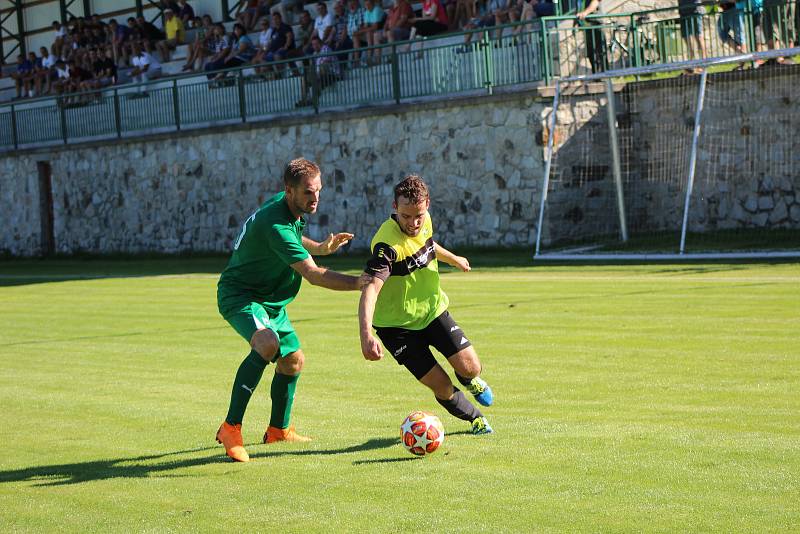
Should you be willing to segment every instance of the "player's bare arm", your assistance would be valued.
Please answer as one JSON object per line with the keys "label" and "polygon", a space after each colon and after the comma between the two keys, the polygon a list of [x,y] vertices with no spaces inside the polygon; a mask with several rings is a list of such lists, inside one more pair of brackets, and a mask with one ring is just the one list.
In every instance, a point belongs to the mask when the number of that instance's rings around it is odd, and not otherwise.
{"label": "player's bare arm", "polygon": [[360,290],[362,283],[362,278],[344,274],[324,267],[317,266],[312,257],[309,257],[304,260],[290,264],[290,266],[312,285],[319,286],[334,290],[346,291],[349,290]]}
{"label": "player's bare arm", "polygon": [[305,236],[302,237],[302,243],[304,248],[313,255],[319,256],[331,254],[335,252],[341,247],[353,239],[354,234],[343,232],[334,234],[332,233],[322,242],[317,242]]}
{"label": "player's bare arm", "polygon": [[379,341],[375,337],[372,332],[372,324],[375,308],[376,301],[384,283],[380,278],[364,274],[367,278],[363,287],[359,307],[359,324],[361,345],[362,353],[367,360],[376,361],[382,359],[382,349]]}
{"label": "player's bare arm", "polygon": [[437,259],[439,259],[451,266],[459,269],[464,272],[470,271],[471,267],[466,257],[458,256],[436,243],[434,243]]}

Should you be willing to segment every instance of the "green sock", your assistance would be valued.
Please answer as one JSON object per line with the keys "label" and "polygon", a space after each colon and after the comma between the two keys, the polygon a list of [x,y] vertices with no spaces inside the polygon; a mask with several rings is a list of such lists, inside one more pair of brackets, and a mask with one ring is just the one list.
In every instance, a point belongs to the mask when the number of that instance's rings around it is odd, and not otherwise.
{"label": "green sock", "polygon": [[225,420],[231,425],[241,424],[245,412],[249,401],[255,389],[259,382],[268,363],[254,350],[253,349],[239,366],[233,385],[228,413]]}
{"label": "green sock", "polygon": [[272,381],[271,388],[272,409],[271,410],[270,426],[283,429],[289,427],[291,413],[297,382],[299,375],[291,376],[281,374],[276,372]]}

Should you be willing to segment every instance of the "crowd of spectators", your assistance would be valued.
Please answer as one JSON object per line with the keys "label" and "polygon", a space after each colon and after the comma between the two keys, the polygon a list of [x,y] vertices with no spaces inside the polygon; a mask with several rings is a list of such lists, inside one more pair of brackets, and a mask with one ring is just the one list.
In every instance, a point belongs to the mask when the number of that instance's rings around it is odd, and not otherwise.
{"label": "crowd of spectators", "polygon": [[[304,6],[303,0],[245,0],[238,5],[235,15],[237,22],[230,34],[207,15],[197,16],[187,0],[159,0],[164,17],[163,30],[141,16],[128,18],[125,23],[112,19],[105,23],[100,16],[72,17],[66,24],[52,22],[55,38],[51,47],[18,58],[16,70],[11,75],[15,81],[17,98],[77,92],[90,92],[118,82],[118,69],[129,69],[133,81],[144,82],[160,77],[162,63],[169,62],[175,49],[182,44],[189,45],[183,72],[199,71],[207,73],[209,80],[219,80],[225,76],[224,70],[246,64],[255,64],[259,75],[281,76],[287,71],[286,60],[335,53],[331,60],[306,59],[302,65],[324,71],[322,78],[336,78],[343,68],[369,66],[382,62],[381,50],[370,48],[376,45],[435,35],[449,31],[487,26],[553,13],[536,6],[553,5],[545,0],[423,0],[420,14],[415,14],[408,0],[395,0],[391,8],[384,10],[380,0],[343,0],[333,4],[331,13],[326,2],[316,2],[314,18]],[[249,34],[259,27],[258,41],[254,43]],[[191,28],[194,40],[187,42],[186,35]],[[292,63],[291,70],[296,74],[300,70]],[[333,60],[337,67],[323,67]]]}
{"label": "crowd of spectators", "polygon": [[[52,46],[18,57],[16,69],[11,75],[15,81],[17,98],[51,94],[95,91],[118,82],[118,69],[129,69],[132,81],[145,82],[160,77],[162,63],[169,62],[176,47],[185,44],[189,45],[182,72],[203,71],[211,81],[223,80],[230,68],[252,64],[260,77],[280,77],[289,72],[299,76],[301,69],[330,85],[347,69],[372,66],[387,60],[375,46],[462,30],[483,30],[496,39],[502,38],[502,24],[528,21],[555,14],[554,0],[423,0],[416,14],[409,0],[393,0],[393,5],[385,11],[380,0],[341,0],[333,4],[330,13],[326,2],[316,1],[313,18],[301,0],[245,0],[239,4],[235,13],[237,21],[231,33],[207,15],[197,16],[187,0],[159,0],[163,15],[163,30],[141,16],[128,18],[125,24],[114,19],[106,23],[97,15],[71,19],[65,24],[52,22],[55,37]],[[586,52],[594,71],[605,69],[606,41],[594,21],[586,17],[600,11],[601,0],[584,0],[575,18],[586,30]],[[702,35],[701,0],[678,0],[681,32],[691,57],[707,56]],[[722,14],[718,23],[720,37],[740,52],[744,50],[744,29],[738,0],[722,0]],[[775,32],[764,30],[769,48],[775,48]],[[459,52],[468,52],[473,33],[465,34],[465,44]],[[521,24],[510,30],[515,34],[533,26]],[[778,17],[765,7],[764,19]],[[260,30],[256,41],[248,35],[256,28]],[[771,29],[776,22],[767,20],[764,26]],[[187,43],[187,30],[192,30],[193,38]],[[765,5],[781,0],[763,0]]]}

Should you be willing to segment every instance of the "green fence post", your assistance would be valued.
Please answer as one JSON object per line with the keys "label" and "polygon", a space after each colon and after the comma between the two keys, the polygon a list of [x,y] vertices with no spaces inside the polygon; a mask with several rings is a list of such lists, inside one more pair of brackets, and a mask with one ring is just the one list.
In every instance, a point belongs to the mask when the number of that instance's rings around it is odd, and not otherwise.
{"label": "green fence post", "polygon": [[484,84],[487,88],[487,92],[490,96],[493,92],[493,75],[492,50],[492,45],[487,31],[482,34],[481,45],[483,49],[485,72],[485,79]]}
{"label": "green fence post", "polygon": [[243,123],[246,122],[246,106],[244,80],[244,73],[243,69],[238,71],[237,81],[238,95],[241,119]]}
{"label": "green fence post", "polygon": [[396,47],[393,43],[391,53],[391,67],[393,91],[394,98],[396,103],[399,104],[400,103],[401,95],[400,74],[399,69],[399,60],[396,49]]}
{"label": "green fence post", "polygon": [[633,13],[631,14],[629,27],[633,37],[632,41],[633,51],[633,66],[638,67],[642,66],[644,58],[643,59],[639,44],[638,28],[636,20]]}
{"label": "green fence post", "polygon": [[12,137],[13,145],[15,150],[18,149],[18,139],[17,128],[16,113],[14,103],[11,106],[11,115]]}
{"label": "green fence post", "polygon": [[181,128],[179,102],[177,84],[177,80],[173,78],[172,89],[172,95],[173,111],[176,128],[179,132]]}
{"label": "green fence post", "polygon": [[64,144],[67,144],[67,134],[66,115],[65,108],[66,104],[62,96],[56,101],[59,108],[60,115],[61,127],[62,136]]}
{"label": "green fence post", "polygon": [[542,75],[545,85],[549,84],[551,76],[551,62],[549,46],[549,38],[546,25],[546,18],[541,18],[541,25],[542,47],[542,58],[541,58],[543,66],[542,71]]}
{"label": "green fence post", "polygon": [[[747,0],[744,13],[742,15],[745,21],[747,30],[748,47],[750,52],[756,52],[757,48],[756,38],[753,17],[753,7],[752,0]],[[795,30],[800,32],[800,27]],[[800,9],[800,4],[797,8]]]}
{"label": "green fence post", "polygon": [[309,67],[309,78],[308,83],[310,84],[312,104],[314,109],[315,113],[319,114],[319,100],[321,89],[319,83],[319,79],[317,74],[316,67],[314,59],[311,59]]}
{"label": "green fence post", "polygon": [[122,127],[121,122],[121,114],[119,98],[118,90],[115,87],[113,95],[115,123],[117,135],[118,138],[121,138],[121,131]]}

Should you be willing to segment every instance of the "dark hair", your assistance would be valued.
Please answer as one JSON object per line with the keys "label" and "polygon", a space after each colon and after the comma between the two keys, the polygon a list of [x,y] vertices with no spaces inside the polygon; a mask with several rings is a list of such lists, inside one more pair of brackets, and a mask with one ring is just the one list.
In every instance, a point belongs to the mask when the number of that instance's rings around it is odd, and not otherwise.
{"label": "dark hair", "polygon": [[247,33],[245,27],[240,23],[236,23],[233,27],[234,30],[238,29],[244,34],[246,34]]}
{"label": "dark hair", "polygon": [[395,186],[394,191],[394,197],[395,203],[401,197],[406,198],[412,204],[418,204],[429,200],[429,192],[427,187],[421,177],[415,174],[409,174],[402,181]]}
{"label": "dark hair", "polygon": [[308,178],[316,176],[320,174],[320,168],[312,161],[302,158],[298,158],[290,161],[285,167],[283,175],[285,185],[293,187],[298,186],[303,178]]}

